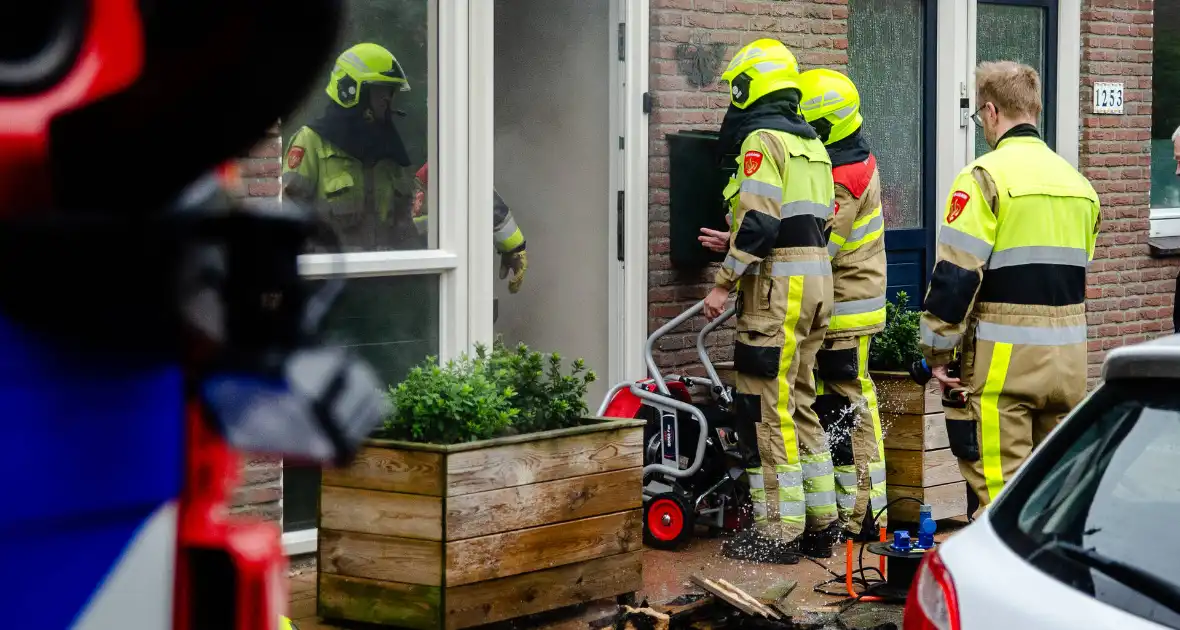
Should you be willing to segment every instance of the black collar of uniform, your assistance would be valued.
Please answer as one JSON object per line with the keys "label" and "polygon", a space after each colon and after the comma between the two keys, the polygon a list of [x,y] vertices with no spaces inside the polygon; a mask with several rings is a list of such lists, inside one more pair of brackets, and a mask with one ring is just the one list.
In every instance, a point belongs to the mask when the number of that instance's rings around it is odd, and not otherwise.
{"label": "black collar of uniform", "polygon": [[410,166],[410,160],[403,141],[392,121],[378,122],[369,122],[364,119],[364,110],[360,107],[346,109],[332,102],[326,105],[322,115],[307,125],[326,140],[365,164],[372,164],[385,159],[391,160],[401,166],[406,167]]}
{"label": "black collar of uniform", "polygon": [[819,138],[817,133],[806,121],[799,110],[800,92],[795,89],[783,89],[766,95],[744,110],[731,104],[727,111],[721,126],[718,148],[718,160],[723,160],[737,152],[747,136],[756,131],[764,129],[781,131],[809,139]]}
{"label": "black collar of uniform", "polygon": [[862,162],[868,159],[871,153],[870,148],[862,133],[863,127],[857,129],[849,136],[826,146],[833,168],[854,163]]}
{"label": "black collar of uniform", "polygon": [[1035,125],[1027,123],[1022,123],[1013,127],[1002,136],[997,143],[997,147],[1005,140],[1009,138],[1022,137],[1033,137],[1040,139],[1040,134]]}

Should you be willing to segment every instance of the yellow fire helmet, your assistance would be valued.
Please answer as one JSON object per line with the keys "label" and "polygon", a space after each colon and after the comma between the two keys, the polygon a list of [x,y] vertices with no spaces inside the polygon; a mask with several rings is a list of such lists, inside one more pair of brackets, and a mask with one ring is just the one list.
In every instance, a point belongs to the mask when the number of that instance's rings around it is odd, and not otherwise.
{"label": "yellow fire helmet", "polygon": [[298,630],[297,626],[288,618],[285,616],[280,616],[279,626],[279,630]]}
{"label": "yellow fire helmet", "polygon": [[[800,74],[797,81],[802,92],[801,110],[806,120],[817,128],[825,144],[829,145],[846,138],[862,126],[863,119],[859,111],[860,107],[859,93],[854,83],[845,75],[837,71],[828,69],[814,69]],[[830,126],[825,137],[823,127]]]}
{"label": "yellow fire helmet", "polygon": [[329,97],[342,107],[349,108],[355,106],[360,100],[362,88],[367,85],[381,84],[392,85],[402,91],[409,91],[410,87],[406,74],[394,55],[384,47],[371,43],[360,43],[348,49],[337,58],[325,90]]}
{"label": "yellow fire helmet", "polygon": [[740,109],[744,109],[766,95],[787,88],[799,88],[795,80],[799,75],[798,64],[795,57],[787,47],[777,40],[767,38],[757,40],[747,45],[736,53],[720,79],[729,86],[731,102]]}

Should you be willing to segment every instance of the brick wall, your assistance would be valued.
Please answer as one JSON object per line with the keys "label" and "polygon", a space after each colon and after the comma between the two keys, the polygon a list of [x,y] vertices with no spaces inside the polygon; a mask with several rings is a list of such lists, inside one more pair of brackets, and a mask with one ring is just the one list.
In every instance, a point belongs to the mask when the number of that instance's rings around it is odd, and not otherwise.
{"label": "brick wall", "polygon": [[[249,514],[276,521],[282,517],[281,504],[282,492],[280,459],[248,455],[244,460],[240,485],[235,491],[233,512],[239,514]],[[251,198],[277,198],[280,192],[281,158],[282,145],[279,135],[279,127],[275,124],[258,144],[237,162],[244,186],[244,193]]]}
{"label": "brick wall", "polygon": [[[728,103],[728,95],[718,81],[725,65],[739,47],[761,37],[777,38],[796,54],[801,66],[843,69],[847,62],[847,0],[651,0],[650,90],[654,101],[649,126],[650,160],[649,225],[649,326],[652,331],[703,297],[711,287],[714,271],[688,272],[672,269],[669,254],[669,166],[667,134],[686,130],[718,128]],[[665,337],[657,349],[657,360],[663,368],[696,368],[695,334],[705,322],[701,317],[681,328],[683,332]],[[682,56],[685,44],[703,47],[724,46],[723,60],[711,82],[701,87],[693,85],[678,61],[678,50]],[[729,360],[732,354],[733,330],[718,330],[712,337],[711,354],[715,360]]]}
{"label": "brick wall", "polygon": [[[1080,168],[1099,193],[1103,207],[1103,224],[1088,282],[1089,372],[1092,381],[1097,378],[1103,358],[1109,349],[1171,333],[1174,284],[1180,259],[1153,259],[1148,254],[1149,212],[1153,2],[1149,0],[1087,0],[1083,3],[1080,112],[1081,118]],[[1094,82],[1115,81],[1125,83],[1125,113],[1121,115],[1094,115],[1092,109]]]}

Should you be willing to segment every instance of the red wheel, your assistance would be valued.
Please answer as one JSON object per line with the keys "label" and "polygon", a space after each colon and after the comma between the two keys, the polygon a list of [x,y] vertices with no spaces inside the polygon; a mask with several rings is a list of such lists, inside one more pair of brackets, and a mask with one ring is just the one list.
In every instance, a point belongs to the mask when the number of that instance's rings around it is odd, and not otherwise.
{"label": "red wheel", "polygon": [[659,549],[674,549],[679,547],[689,539],[693,532],[695,516],[684,499],[676,494],[661,494],[650,500],[645,506],[645,541],[649,546]]}

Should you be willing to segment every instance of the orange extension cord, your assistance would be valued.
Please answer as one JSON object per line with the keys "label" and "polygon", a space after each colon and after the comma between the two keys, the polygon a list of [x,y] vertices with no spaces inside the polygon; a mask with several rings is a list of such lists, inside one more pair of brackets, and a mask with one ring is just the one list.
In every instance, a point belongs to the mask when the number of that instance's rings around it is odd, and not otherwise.
{"label": "orange extension cord", "polygon": [[[885,601],[882,597],[869,595],[858,595],[854,587],[853,574],[854,542],[849,538],[846,542],[846,563],[845,584],[849,597],[860,601],[875,602]],[[886,563],[886,559],[883,555],[879,557],[879,568],[883,577],[885,577]],[[887,533],[886,528],[882,527],[879,530],[879,541],[884,543],[887,539]]]}

